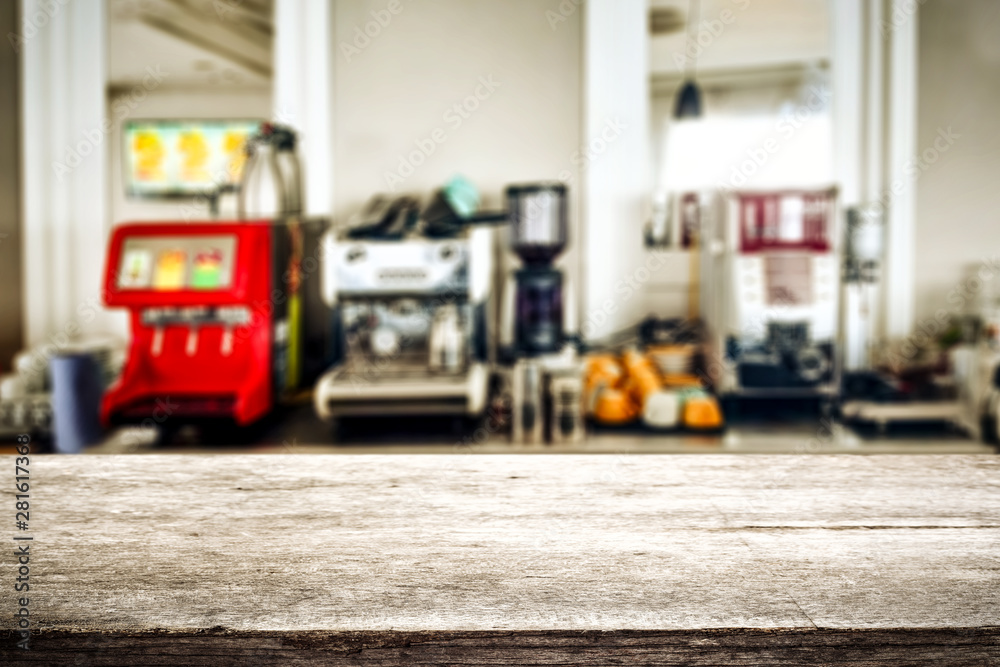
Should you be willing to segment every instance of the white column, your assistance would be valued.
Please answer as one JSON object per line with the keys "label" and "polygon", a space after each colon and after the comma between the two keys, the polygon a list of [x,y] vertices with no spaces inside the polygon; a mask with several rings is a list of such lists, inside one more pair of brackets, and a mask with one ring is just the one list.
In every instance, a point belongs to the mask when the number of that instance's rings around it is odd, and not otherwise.
{"label": "white column", "polygon": [[909,335],[913,324],[914,284],[915,192],[912,181],[905,173],[905,166],[915,152],[916,110],[917,17],[913,0],[830,0],[832,37],[833,118],[836,173],[843,207],[880,202],[884,211],[887,233],[880,295],[871,289],[854,288],[845,294],[844,324],[847,368],[859,368],[867,364],[867,347],[876,339],[895,339]]}
{"label": "white column", "polygon": [[275,4],[274,79],[274,118],[278,122],[290,125],[299,133],[299,153],[303,163],[303,181],[307,214],[313,216],[329,216],[333,210],[333,69],[336,41],[334,31],[334,3],[308,0],[277,0]]}
{"label": "white column", "polygon": [[107,316],[98,309],[107,227],[107,151],[110,122],[106,113],[106,14],[103,0],[85,2],[21,0],[22,110],[22,155],[24,226],[23,248],[25,331],[25,344],[55,343],[107,328]]}
{"label": "white column", "polygon": [[866,108],[864,141],[865,139],[865,176],[863,192],[865,201],[877,200],[881,196],[885,181],[885,110],[886,104],[885,47],[887,40],[883,33],[884,25],[883,0],[868,0],[866,9],[867,19],[865,38],[866,48]]}
{"label": "white column", "polygon": [[647,0],[588,0],[584,5],[584,115],[582,145],[590,147],[592,158],[583,169],[582,223],[583,249],[580,265],[582,288],[581,331],[588,340],[598,339],[636,322],[645,315],[641,286],[648,278],[642,232],[648,214],[650,192],[648,176],[650,142],[649,119],[649,60],[648,5]]}
{"label": "white column", "polygon": [[840,188],[839,194],[841,205],[845,208],[856,205],[862,201],[862,189],[864,161],[862,148],[864,136],[865,64],[865,29],[863,0],[830,0],[829,5],[831,24],[831,58],[832,116],[835,176]]}
{"label": "white column", "polygon": [[[846,225],[846,209],[878,198],[884,179],[882,167],[882,99],[884,95],[882,69],[882,39],[878,29],[882,0],[830,0],[832,59],[833,119],[835,174],[840,187],[841,223]],[[876,325],[881,307],[876,298],[878,293],[867,285],[853,284],[843,290],[841,308],[842,357],[845,370],[858,370],[869,366],[869,351],[878,330]]]}
{"label": "white column", "polygon": [[888,140],[886,162],[887,187],[893,189],[887,217],[887,246],[885,276],[886,335],[892,338],[904,337],[912,333],[915,301],[915,245],[916,189],[913,180],[906,172],[906,165],[917,153],[916,137],[917,125],[917,42],[919,10],[918,4],[908,0],[892,0],[889,46],[889,70],[890,74],[887,131]]}

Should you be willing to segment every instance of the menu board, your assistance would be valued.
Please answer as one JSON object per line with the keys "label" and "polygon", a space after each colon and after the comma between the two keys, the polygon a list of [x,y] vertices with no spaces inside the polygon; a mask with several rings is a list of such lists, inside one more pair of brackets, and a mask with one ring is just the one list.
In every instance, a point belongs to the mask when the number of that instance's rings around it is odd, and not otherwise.
{"label": "menu board", "polygon": [[123,243],[118,270],[117,285],[119,289],[170,291],[189,289],[194,290],[219,290],[228,289],[232,287],[237,241],[235,235],[214,235],[210,236],[139,236],[128,237]]}
{"label": "menu board", "polygon": [[258,131],[261,121],[245,120],[239,121],[203,120],[199,121],[131,121],[126,123],[123,137],[124,159],[124,179],[129,196],[143,197],[193,196],[210,192],[222,186],[240,183],[246,158],[244,147],[248,138]]}

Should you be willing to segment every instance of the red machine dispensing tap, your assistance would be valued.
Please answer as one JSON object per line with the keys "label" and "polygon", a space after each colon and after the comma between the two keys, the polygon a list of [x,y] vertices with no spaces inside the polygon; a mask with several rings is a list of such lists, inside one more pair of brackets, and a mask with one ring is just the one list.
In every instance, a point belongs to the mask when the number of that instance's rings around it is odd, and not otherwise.
{"label": "red machine dispensing tap", "polygon": [[215,223],[141,223],[118,226],[112,234],[104,282],[104,300],[108,306],[129,308],[132,337],[128,356],[120,381],[107,392],[102,402],[102,418],[106,424],[164,416],[175,420],[210,417],[230,418],[238,425],[248,424],[267,414],[280,396],[311,383],[329,364],[327,307],[320,301],[317,271],[319,240],[326,225],[318,221],[299,223],[262,221]]}

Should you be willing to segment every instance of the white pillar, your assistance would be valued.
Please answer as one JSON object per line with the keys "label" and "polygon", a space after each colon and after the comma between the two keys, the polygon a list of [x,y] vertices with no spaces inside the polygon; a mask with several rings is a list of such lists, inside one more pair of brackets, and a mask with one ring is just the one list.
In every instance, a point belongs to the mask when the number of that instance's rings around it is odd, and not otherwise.
{"label": "white pillar", "polygon": [[644,300],[634,284],[637,279],[642,282],[645,258],[643,227],[648,216],[650,192],[648,176],[650,142],[649,119],[649,57],[648,4],[646,0],[588,0],[584,5],[584,113],[582,144],[591,147],[593,157],[583,170],[582,214],[583,253],[580,264],[584,308],[580,314],[582,335],[589,340],[598,339],[636,322],[644,316]]}
{"label": "white pillar", "polygon": [[889,26],[889,95],[887,128],[886,185],[893,193],[888,210],[885,279],[886,334],[891,338],[908,336],[913,331],[915,302],[915,250],[916,184],[906,172],[907,164],[917,153],[916,137],[917,125],[917,38],[919,6],[911,0],[892,0],[890,20],[883,25]]}
{"label": "white pillar", "polygon": [[[881,0],[830,0],[832,59],[832,117],[835,175],[840,188],[841,224],[846,225],[846,210],[878,197],[883,180],[881,169],[881,113],[882,85],[880,43],[876,43],[877,25],[872,24],[877,15]],[[842,359],[846,370],[856,370],[869,367],[869,353],[877,333],[879,303],[868,285],[849,285],[843,290],[841,308]]]}
{"label": "white pillar", "polygon": [[876,200],[881,196],[885,181],[885,116],[886,100],[885,52],[887,40],[883,32],[884,21],[883,0],[868,0],[866,9],[867,19],[865,34],[866,75],[865,106],[865,177],[863,190],[865,202]]}
{"label": "white pillar", "polygon": [[833,117],[836,172],[843,207],[882,202],[887,231],[880,294],[869,288],[854,288],[845,294],[844,324],[845,362],[848,369],[866,367],[868,345],[881,339],[899,339],[912,331],[915,293],[914,279],[915,188],[904,169],[915,152],[916,120],[916,45],[917,25],[916,4],[909,0],[830,0],[832,39]]}
{"label": "white pillar", "polygon": [[863,199],[862,189],[864,160],[862,148],[864,138],[865,58],[864,0],[830,0],[829,7],[831,22],[831,76],[832,98],[831,106],[834,154],[834,173],[840,187],[839,196],[841,205],[845,208],[859,204]]}
{"label": "white pillar", "polygon": [[308,0],[277,0],[275,4],[274,29],[274,118],[278,122],[290,125],[299,133],[299,153],[303,163],[303,182],[307,216],[329,216],[333,210],[333,73],[336,41],[334,31],[334,3]]}
{"label": "white pillar", "polygon": [[106,112],[107,63],[106,14],[104,0],[82,2],[21,0],[22,110],[22,155],[24,230],[23,262],[24,278],[25,341],[29,346],[107,329],[108,317],[98,308],[107,228],[107,177],[110,122]]}

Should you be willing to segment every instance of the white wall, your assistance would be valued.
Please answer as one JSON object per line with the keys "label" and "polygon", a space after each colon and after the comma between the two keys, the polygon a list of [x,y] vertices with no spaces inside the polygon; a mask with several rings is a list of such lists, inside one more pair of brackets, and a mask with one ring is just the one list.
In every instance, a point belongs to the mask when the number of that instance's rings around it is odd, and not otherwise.
{"label": "white wall", "polygon": [[928,0],[920,6],[919,49],[918,151],[931,150],[942,131],[952,128],[959,138],[919,175],[915,185],[917,194],[916,260],[916,319],[918,327],[938,310],[961,308],[960,299],[971,297],[975,285],[965,286],[966,271],[979,267],[985,259],[1000,255],[1000,114],[1000,4],[995,0]]}
{"label": "white wall", "polygon": [[[578,147],[580,134],[580,11],[552,28],[545,12],[559,3],[534,0],[506,0],[501,11],[494,0],[444,0],[429,4],[400,0],[401,10],[360,53],[346,54],[343,49],[353,46],[356,30],[372,20],[371,12],[385,10],[389,0],[345,0],[337,3],[336,24],[335,111],[336,216],[341,217],[356,211],[371,194],[388,190],[386,172],[399,171],[400,157],[410,154],[438,128],[445,140],[398,186],[398,191],[428,192],[459,172],[477,184],[491,206],[499,205],[502,188],[512,181],[556,179],[564,170],[576,175],[571,158]],[[454,115],[451,108],[478,92],[485,97],[465,119]],[[480,82],[492,80],[497,86],[492,92]]]}
{"label": "white wall", "polygon": [[[579,224],[581,179],[578,165],[581,136],[582,10],[575,9],[562,16],[557,0],[505,0],[501,5],[494,0],[440,0],[433,2],[374,0],[338,0],[335,14],[334,119],[335,222],[342,223],[373,194],[391,190],[427,194],[460,173],[477,185],[487,208],[501,207],[503,188],[513,182],[563,179],[570,189],[570,247],[562,263],[569,275],[576,277],[581,239]],[[367,43],[356,35],[391,6],[399,10]],[[466,103],[475,110],[458,113],[453,107]],[[434,151],[424,159],[417,142]],[[400,183],[389,173],[402,174]]]}

